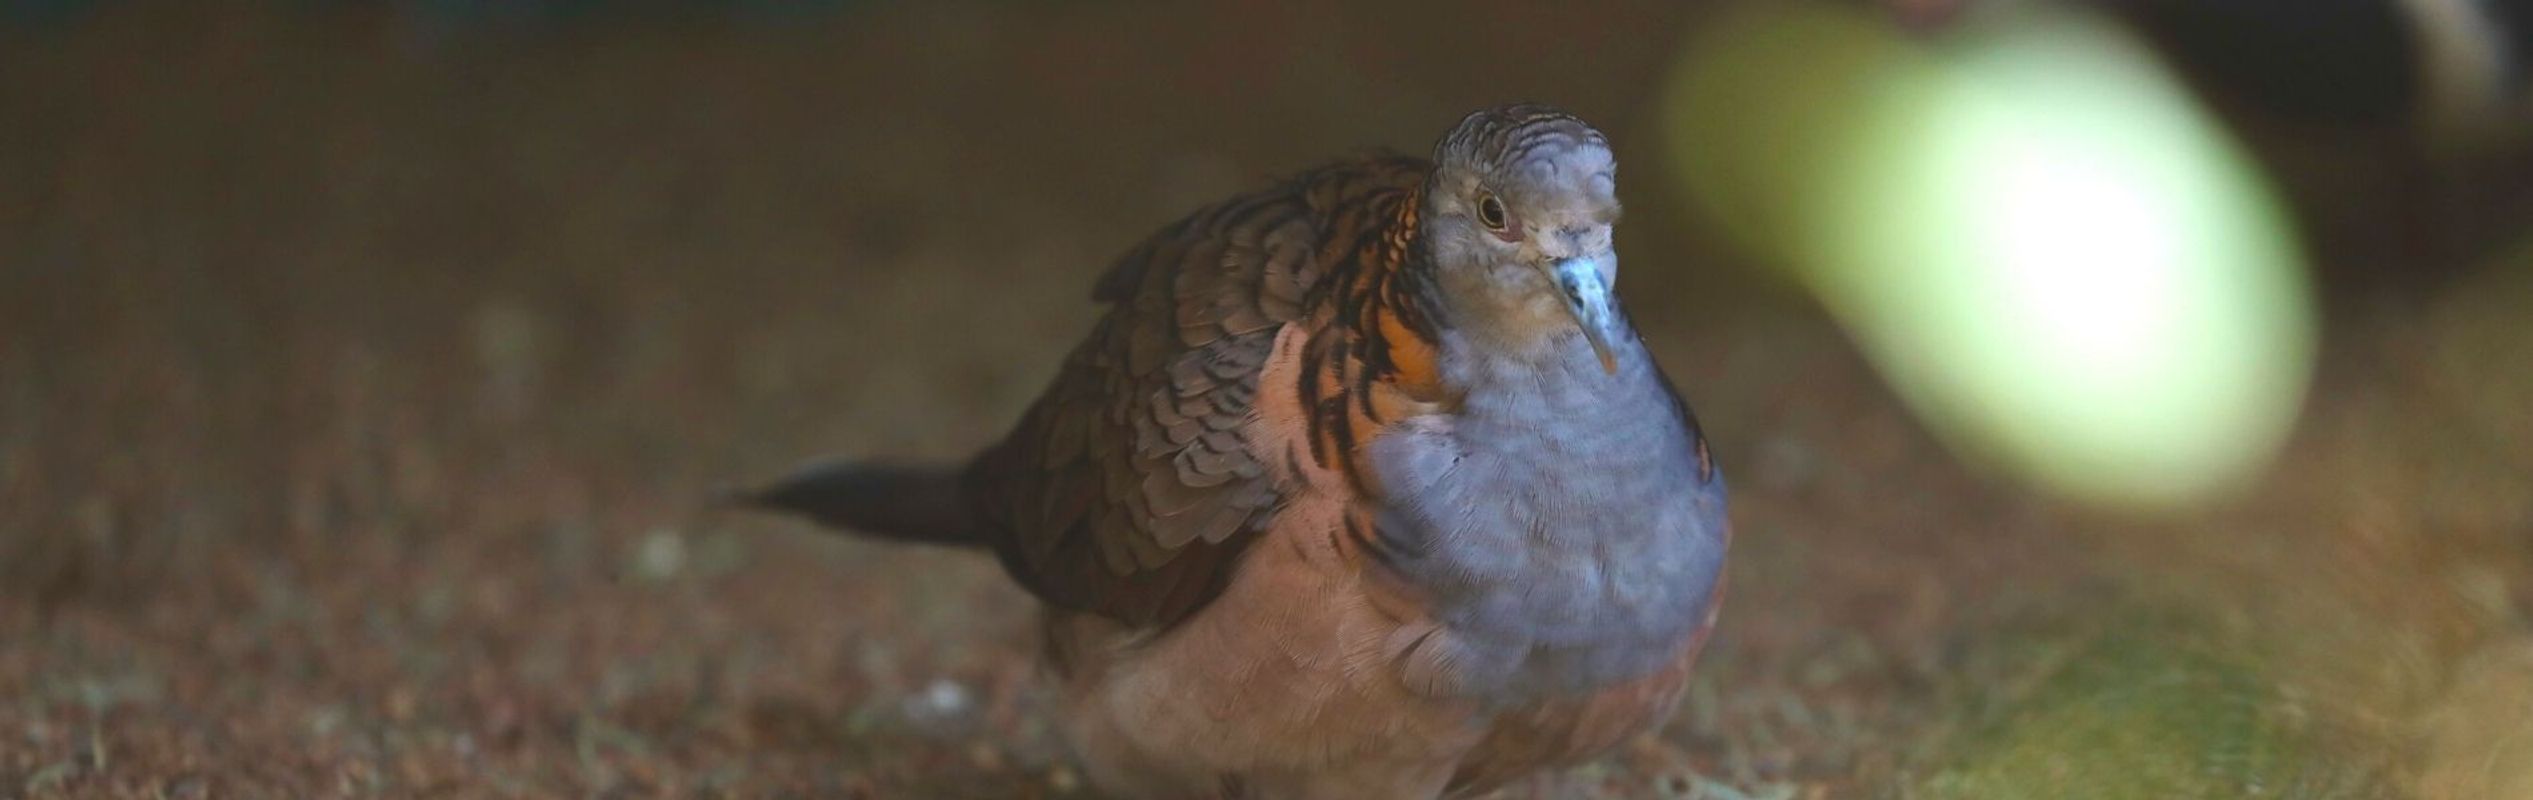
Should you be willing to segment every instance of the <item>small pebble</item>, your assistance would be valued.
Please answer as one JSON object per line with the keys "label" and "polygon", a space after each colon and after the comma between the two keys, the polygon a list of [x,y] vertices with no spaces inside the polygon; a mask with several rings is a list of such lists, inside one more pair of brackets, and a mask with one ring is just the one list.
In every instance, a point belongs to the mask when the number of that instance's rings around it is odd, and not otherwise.
{"label": "small pebble", "polygon": [[676,577],[684,568],[686,560],[686,549],[684,539],[675,531],[663,528],[650,531],[640,543],[635,555],[635,572],[641,578],[654,581],[663,581]]}
{"label": "small pebble", "polygon": [[939,736],[955,736],[964,733],[974,719],[977,706],[971,691],[956,681],[944,678],[935,680],[920,692],[903,701],[903,711],[909,722],[924,731]]}

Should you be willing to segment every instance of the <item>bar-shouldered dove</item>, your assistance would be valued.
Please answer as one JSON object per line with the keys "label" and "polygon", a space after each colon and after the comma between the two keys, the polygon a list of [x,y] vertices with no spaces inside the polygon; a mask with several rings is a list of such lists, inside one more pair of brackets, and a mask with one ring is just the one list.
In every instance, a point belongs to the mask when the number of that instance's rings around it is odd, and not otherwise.
{"label": "bar-shouldered dove", "polygon": [[1045,607],[1045,660],[1062,707],[1060,727],[1091,782],[1108,793],[1135,798],[1421,798],[1465,796],[1609,751],[1667,718],[1717,613],[1729,535],[1724,486],[1695,420],[1616,302],[1614,158],[1602,133],[1555,108],[1517,104],[1471,113],[1439,141],[1431,159],[1381,155],[1336,163],[1193,213],[1126,254],[1098,282],[1094,296],[1110,308],[1008,437],[957,467],[837,462],[793,474],[742,499],[876,537],[988,549]]}

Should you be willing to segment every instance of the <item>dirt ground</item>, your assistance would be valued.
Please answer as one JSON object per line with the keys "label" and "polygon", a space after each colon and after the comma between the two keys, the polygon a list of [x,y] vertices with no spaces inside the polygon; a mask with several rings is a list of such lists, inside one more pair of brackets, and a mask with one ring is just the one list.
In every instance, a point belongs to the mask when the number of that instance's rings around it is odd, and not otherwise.
{"label": "dirt ground", "polygon": [[2248,493],[2204,512],[2147,519],[2066,506],[1964,465],[1922,432],[1831,325],[1794,294],[1702,240],[1655,179],[1648,93],[1689,13],[1667,2],[1359,7],[1318,1],[1189,9],[1117,4],[869,5],[797,28],[627,21],[556,31],[467,37],[380,15],[111,13],[62,31],[0,33],[0,798],[438,796],[1081,797],[1031,685],[1029,603],[983,558],[844,540],[780,522],[710,513],[708,492],[825,453],[953,457],[1000,434],[1093,315],[1086,287],[1107,259],[1174,214],[1272,175],[1366,144],[1418,149],[1465,109],[1509,98],[1548,97],[1604,122],[1631,165],[1627,303],[1700,413],[1735,487],[1732,597],[1682,715],[1658,737],[1534,792],[1572,797],[2533,797],[2533,327],[2533,249],[2522,241],[2410,291],[2333,295],[2321,377],[2285,461]]}

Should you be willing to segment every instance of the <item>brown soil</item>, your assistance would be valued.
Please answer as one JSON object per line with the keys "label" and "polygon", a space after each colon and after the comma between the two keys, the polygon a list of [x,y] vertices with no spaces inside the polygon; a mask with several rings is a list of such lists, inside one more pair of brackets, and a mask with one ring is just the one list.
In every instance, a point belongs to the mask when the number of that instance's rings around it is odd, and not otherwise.
{"label": "brown soil", "polygon": [[1962,465],[1914,423],[1836,331],[1788,291],[1699,238],[1655,178],[1648,96],[1688,19],[1670,3],[1473,3],[1374,9],[1315,2],[1179,9],[1098,3],[860,6],[800,29],[613,21],[555,33],[418,38],[388,17],[123,11],[50,33],[0,33],[0,797],[636,796],[1081,797],[1030,687],[1029,603],[983,558],[857,542],[703,508],[711,489],[827,453],[952,457],[999,434],[1093,314],[1085,289],[1109,256],[1192,204],[1365,143],[1417,148],[1462,110],[1511,97],[1551,97],[1607,124],[1633,169],[1628,302],[1701,414],[1735,483],[1733,594],[1684,714],[1661,736],[1539,791],[1586,797],[2528,796],[2533,680],[2533,415],[2533,256],[2396,300],[2335,304],[2322,379],[2287,461],[2249,494],[2202,513],[2145,520],[2068,507]]}

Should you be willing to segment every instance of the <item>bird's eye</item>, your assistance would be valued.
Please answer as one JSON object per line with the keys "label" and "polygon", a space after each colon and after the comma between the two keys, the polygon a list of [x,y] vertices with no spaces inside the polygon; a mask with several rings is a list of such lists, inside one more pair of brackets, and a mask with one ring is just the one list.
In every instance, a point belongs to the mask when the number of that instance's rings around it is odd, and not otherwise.
{"label": "bird's eye", "polygon": [[1491,231],[1501,232],[1507,229],[1506,209],[1500,200],[1490,193],[1480,194],[1477,206],[1477,218],[1485,228]]}

